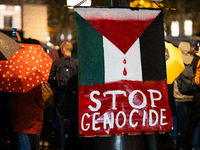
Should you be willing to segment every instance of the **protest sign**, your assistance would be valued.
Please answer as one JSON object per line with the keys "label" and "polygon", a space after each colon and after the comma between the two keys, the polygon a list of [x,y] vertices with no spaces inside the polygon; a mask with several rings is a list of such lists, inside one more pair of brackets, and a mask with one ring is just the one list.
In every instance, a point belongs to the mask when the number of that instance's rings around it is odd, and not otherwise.
{"label": "protest sign", "polygon": [[154,131],[165,132],[170,130],[172,126],[172,121],[171,114],[168,102],[168,95],[166,75],[165,52],[163,26],[163,17],[162,10],[158,9],[142,9],[120,8],[86,8],[76,7],[75,12],[77,35],[77,42],[79,66],[79,132],[85,136],[91,136],[100,135],[104,136],[113,134],[120,135],[124,133],[135,134],[143,132],[148,133],[153,133]]}

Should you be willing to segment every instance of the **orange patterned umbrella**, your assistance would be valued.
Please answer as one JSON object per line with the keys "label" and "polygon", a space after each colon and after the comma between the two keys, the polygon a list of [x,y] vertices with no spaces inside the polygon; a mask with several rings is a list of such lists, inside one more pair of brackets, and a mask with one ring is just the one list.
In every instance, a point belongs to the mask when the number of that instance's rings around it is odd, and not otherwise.
{"label": "orange patterned umbrella", "polygon": [[4,92],[21,93],[25,93],[27,92],[38,85],[48,80],[49,74],[51,67],[53,61],[43,49],[40,45],[34,44],[26,44],[22,43],[20,44],[23,48],[14,53],[8,60],[4,61],[0,61],[0,91]]}

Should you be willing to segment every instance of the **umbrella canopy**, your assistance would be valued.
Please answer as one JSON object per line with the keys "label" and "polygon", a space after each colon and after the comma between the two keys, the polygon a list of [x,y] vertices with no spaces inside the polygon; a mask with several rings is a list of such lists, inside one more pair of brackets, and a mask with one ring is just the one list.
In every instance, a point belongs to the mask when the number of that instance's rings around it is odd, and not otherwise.
{"label": "umbrella canopy", "polygon": [[166,64],[167,78],[167,82],[168,84],[172,84],[173,82],[185,68],[183,61],[181,50],[174,46],[173,44],[165,42],[165,47],[167,50],[169,55],[167,56],[170,57],[166,60]]}
{"label": "umbrella canopy", "polygon": [[174,46],[179,47],[177,46],[181,43],[179,42],[188,42],[192,45],[190,46],[194,46],[195,42],[195,40],[190,38],[191,37],[185,36],[177,36],[179,37],[168,36],[167,38],[166,36],[166,41],[173,44]]}
{"label": "umbrella canopy", "polygon": [[0,60],[7,60],[11,55],[17,51],[22,48],[17,42],[8,36],[1,32],[0,33]]}
{"label": "umbrella canopy", "polygon": [[0,91],[5,92],[19,93],[23,93],[27,92],[38,85],[48,80],[49,74],[51,67],[53,61],[43,49],[40,45],[34,44],[20,44],[23,48],[16,52],[6,61],[0,61]]}

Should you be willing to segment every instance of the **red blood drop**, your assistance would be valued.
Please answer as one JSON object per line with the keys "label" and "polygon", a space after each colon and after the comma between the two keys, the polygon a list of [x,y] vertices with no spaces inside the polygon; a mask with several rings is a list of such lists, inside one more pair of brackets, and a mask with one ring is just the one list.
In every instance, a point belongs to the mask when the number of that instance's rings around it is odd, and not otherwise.
{"label": "red blood drop", "polygon": [[123,63],[126,64],[126,59],[124,57]]}
{"label": "red blood drop", "polygon": [[126,76],[127,75],[127,71],[125,67],[124,68],[123,75]]}

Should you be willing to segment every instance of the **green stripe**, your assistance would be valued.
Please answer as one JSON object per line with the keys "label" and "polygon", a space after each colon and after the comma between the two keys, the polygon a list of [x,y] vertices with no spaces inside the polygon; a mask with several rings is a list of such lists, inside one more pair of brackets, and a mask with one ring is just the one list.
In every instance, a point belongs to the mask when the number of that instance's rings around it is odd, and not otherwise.
{"label": "green stripe", "polygon": [[84,19],[76,12],[75,13],[76,24],[77,42],[78,57],[79,65],[79,72],[78,70],[79,76],[79,85],[87,85],[100,84],[104,84],[104,73],[105,75],[104,68],[104,58],[103,43],[102,34],[101,34],[94,28]]}

